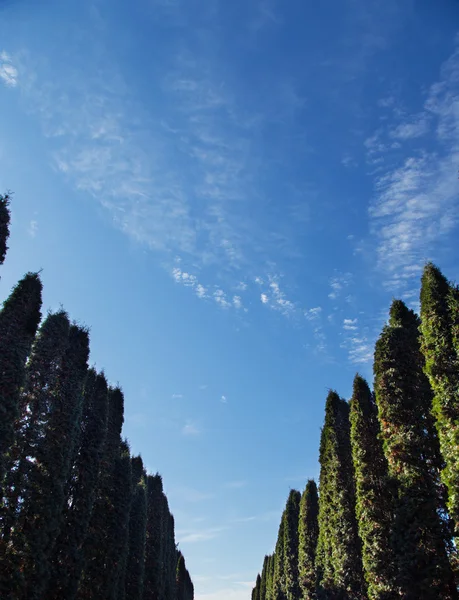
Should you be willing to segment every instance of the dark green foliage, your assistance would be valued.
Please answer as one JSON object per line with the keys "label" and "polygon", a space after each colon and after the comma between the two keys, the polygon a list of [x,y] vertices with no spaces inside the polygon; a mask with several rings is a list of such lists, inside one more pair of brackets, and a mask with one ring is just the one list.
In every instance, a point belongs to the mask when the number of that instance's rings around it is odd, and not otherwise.
{"label": "dark green foliage", "polygon": [[448,490],[448,509],[455,526],[455,536],[459,537],[459,357],[457,341],[457,334],[459,330],[459,316],[458,291],[451,286],[437,267],[430,263],[425,267],[422,279],[421,298],[421,348],[425,358],[425,370],[434,392],[433,407],[442,455],[445,462],[441,473],[441,477]]}
{"label": "dark green foliage", "polygon": [[253,588],[252,599],[255,600],[260,600],[261,598],[261,579],[260,574],[258,574],[256,579],[256,583],[254,589]]}
{"label": "dark green foliage", "polygon": [[0,265],[4,263],[5,258],[7,250],[8,250],[7,243],[9,236],[10,213],[9,206],[10,198],[8,194],[4,195],[0,194]]}
{"label": "dark green foliage", "polygon": [[88,531],[83,547],[83,571],[80,581],[77,598],[86,600],[100,598],[110,585],[117,582],[108,582],[107,574],[110,567],[110,576],[114,578],[112,562],[107,567],[107,544],[112,538],[116,525],[114,516],[115,512],[114,503],[117,491],[115,486],[116,480],[115,470],[119,471],[121,456],[121,431],[123,423],[124,397],[120,388],[110,388],[108,394],[107,428],[100,466],[100,473],[99,482]]}
{"label": "dark green foliage", "polygon": [[25,382],[19,398],[19,414],[15,424],[15,444],[11,449],[5,486],[5,504],[7,509],[2,518],[2,532],[5,540],[9,540],[11,529],[19,515],[20,500],[24,504],[26,494],[31,492],[31,488],[28,484],[31,474],[36,468],[36,453],[40,440],[44,437],[46,424],[57,388],[57,382],[61,372],[62,359],[67,348],[70,323],[66,312],[60,311],[48,315],[41,326],[32,348],[25,375]]}
{"label": "dark green foliage", "polygon": [[269,557],[265,556],[263,564],[262,572],[261,577],[260,596],[260,600],[266,600],[267,588],[268,573],[268,569]]}
{"label": "dark green foliage", "polygon": [[[0,312],[0,597],[4,600],[142,600],[152,598],[159,600],[193,600],[194,588],[182,555],[181,566],[177,571],[178,552],[175,542],[175,523],[163,491],[160,475],[147,478],[140,455],[131,459],[128,444],[121,441],[125,398],[119,388],[109,390],[104,376],[87,367],[89,348],[88,331],[71,323],[64,310],[48,315],[37,334],[40,318],[42,285],[38,274],[28,273],[16,286]],[[8,196],[0,196],[0,265],[5,257],[9,221]]]}
{"label": "dark green foliage", "polygon": [[143,585],[145,562],[144,563],[145,552],[146,532],[147,510],[146,487],[146,479],[144,472],[142,460],[140,456],[131,459],[131,465],[133,484],[133,496],[129,521],[129,549],[125,577],[125,585],[126,597],[130,600],[141,600],[143,595]]}
{"label": "dark green foliage", "polygon": [[193,600],[194,596],[194,591],[192,583],[188,572],[185,564],[185,560],[180,550],[177,554],[178,558],[177,560],[176,575],[176,600]]}
{"label": "dark green foliage", "polygon": [[316,553],[319,531],[318,521],[319,505],[318,493],[316,484],[314,480],[309,480],[301,497],[299,518],[298,563],[298,570],[299,584],[303,600],[313,600],[316,588],[316,574],[315,565]]}
{"label": "dark green foliage", "polygon": [[19,516],[19,528],[25,533],[24,542],[25,597],[29,600],[42,598],[51,573],[50,563],[56,539],[60,532],[63,521],[63,512],[67,499],[66,494],[79,428],[82,406],[82,390],[87,368],[87,363],[89,352],[89,341],[87,331],[73,324],[69,329],[68,347],[62,358],[59,375],[49,398],[50,404],[42,437],[37,442],[34,454],[34,469],[29,471],[26,492]]}
{"label": "dark green foliage", "polygon": [[284,533],[285,527],[285,510],[281,519],[275,551],[275,560],[273,582],[273,592],[272,590],[273,600],[285,600],[285,553],[284,549],[285,545],[285,537]]}
{"label": "dark green foliage", "polygon": [[287,600],[299,600],[300,594],[298,568],[298,542],[299,520],[299,515],[301,495],[297,490],[291,490],[287,502],[285,511],[284,534],[284,566],[285,588],[285,596]]}
{"label": "dark green foliage", "polygon": [[387,600],[398,597],[395,586],[394,575],[394,558],[391,546],[391,536],[394,506],[394,488],[388,476],[388,469],[379,435],[379,426],[375,401],[366,381],[357,374],[354,381],[352,398],[350,404],[351,442],[356,486],[356,512],[359,534],[362,541],[362,553],[364,573],[368,588],[368,598],[376,600]]}
{"label": "dark green foliage", "polygon": [[4,303],[3,308],[0,312],[0,455],[0,499],[3,499],[3,485],[7,466],[10,461],[10,452],[15,440],[15,423],[19,416],[20,391],[25,379],[25,366],[41,316],[41,303],[42,285],[38,274],[28,273],[16,286],[9,297]]}
{"label": "dark green foliage", "polygon": [[144,590],[143,600],[159,600],[159,591],[162,587],[161,550],[162,497],[163,493],[161,476],[157,473],[155,476],[147,475],[147,521],[146,540],[145,563]]}
{"label": "dark green foliage", "polygon": [[87,534],[96,495],[102,451],[105,439],[107,419],[108,395],[107,383],[104,374],[98,374],[91,368],[86,379],[83,397],[83,411],[81,420],[78,449],[68,486],[67,505],[64,511],[64,524],[54,550],[53,571],[49,588],[46,595],[47,600],[60,599],[72,600],[76,596],[83,563],[82,546]]}
{"label": "dark green foliage", "polygon": [[438,512],[443,508],[443,501],[438,495],[438,442],[431,426],[431,414],[432,392],[427,379],[423,372],[424,362],[420,349],[418,317],[401,302],[396,300],[392,304],[389,323],[384,329],[376,345],[374,369],[375,373],[375,391],[385,456],[388,462],[389,473],[397,482],[397,491],[393,537],[397,572],[397,587],[402,597],[430,599],[438,598],[447,599],[456,597],[452,582],[452,575],[447,556],[448,528]]}
{"label": "dark green foliage", "polygon": [[365,597],[361,558],[361,544],[357,531],[357,524],[355,516],[355,503],[354,472],[352,462],[350,439],[349,408],[346,402],[340,398],[336,392],[331,391],[327,398],[325,413],[325,422],[322,431],[320,447],[320,494],[319,517],[319,535],[317,553],[317,568],[320,597],[357,599]]}

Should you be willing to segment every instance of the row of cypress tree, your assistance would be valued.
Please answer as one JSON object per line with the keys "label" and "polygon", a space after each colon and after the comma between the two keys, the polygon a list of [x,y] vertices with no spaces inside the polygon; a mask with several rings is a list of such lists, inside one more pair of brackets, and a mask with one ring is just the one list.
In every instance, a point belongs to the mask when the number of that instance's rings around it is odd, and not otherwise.
{"label": "row of cypress tree", "polygon": [[281,521],[274,553],[266,557],[252,593],[252,600],[396,600],[452,600],[458,598],[459,573],[458,554],[459,528],[459,289],[448,281],[435,265],[428,263],[422,277],[420,318],[400,300],[393,300],[389,318],[376,344],[374,358],[374,392],[360,375],[355,375],[352,398],[347,402],[334,391],[328,393],[320,444],[320,478],[318,490],[314,481],[308,481],[304,493],[291,490]]}
{"label": "row of cypress tree", "polygon": [[[108,385],[105,374],[88,367],[89,337],[87,329],[71,321],[64,310],[49,314],[41,321],[42,285],[38,273],[28,273],[15,287],[0,312],[0,597],[6,600],[193,600],[193,585],[182,555],[175,544],[174,523],[163,488],[161,476],[147,474],[140,456],[131,456],[129,445],[121,436],[125,399],[121,388]],[[9,197],[0,195],[0,264],[4,262],[9,232]]]}

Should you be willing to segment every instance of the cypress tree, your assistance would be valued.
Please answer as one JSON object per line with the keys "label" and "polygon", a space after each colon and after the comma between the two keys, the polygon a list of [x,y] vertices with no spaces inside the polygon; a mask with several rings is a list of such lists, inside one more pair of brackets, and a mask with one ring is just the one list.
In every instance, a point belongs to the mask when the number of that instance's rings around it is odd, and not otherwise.
{"label": "cypress tree", "polygon": [[187,600],[187,589],[186,572],[185,561],[183,556],[180,551],[178,554],[178,559],[176,569],[176,582],[177,596],[177,600]]}
{"label": "cypress tree", "polygon": [[[100,466],[100,478],[87,535],[83,545],[83,571],[80,579],[77,598],[81,600],[95,600],[107,593],[108,582],[107,577],[114,577],[112,563],[108,564],[107,550],[108,540],[112,539],[115,523],[115,510],[113,503],[117,492],[115,488],[115,468],[119,474],[121,458],[125,461],[125,455],[121,457],[121,432],[123,423],[124,405],[124,397],[122,391],[118,388],[110,388],[108,394],[107,428]],[[110,583],[117,584],[116,580]]]}
{"label": "cypress tree", "polygon": [[275,551],[275,559],[273,583],[273,600],[285,600],[285,537],[284,533],[285,529],[285,510],[281,519]]}
{"label": "cypress tree", "polygon": [[37,468],[35,455],[37,447],[45,433],[45,426],[53,403],[52,399],[55,392],[64,354],[68,347],[68,338],[70,323],[67,315],[63,310],[56,313],[50,313],[43,322],[36,337],[26,369],[24,385],[19,397],[19,415],[14,425],[15,431],[15,443],[10,452],[7,477],[5,484],[5,510],[2,516],[2,531],[4,540],[8,542],[13,525],[19,515],[19,507],[25,503],[30,472]]}
{"label": "cypress tree", "polygon": [[375,401],[366,381],[357,374],[353,386],[353,393],[350,405],[351,440],[356,486],[356,511],[359,533],[362,543],[362,553],[364,573],[368,588],[368,596],[370,600],[390,600],[398,597],[394,580],[394,559],[391,544],[391,536],[394,505],[394,489],[388,477],[387,463],[379,437],[379,426]]}
{"label": "cypress tree", "polygon": [[261,590],[261,579],[260,574],[258,574],[256,580],[256,582],[252,597],[253,599],[254,600],[260,600],[261,596],[260,594]]}
{"label": "cypress tree", "polygon": [[445,462],[441,473],[441,477],[448,490],[448,511],[455,525],[455,536],[459,538],[459,355],[455,335],[459,329],[459,311],[455,299],[457,292],[448,282],[438,268],[429,262],[425,267],[422,279],[421,296],[421,348],[425,358],[424,368],[434,392],[433,408],[442,454]]}
{"label": "cypress tree", "polygon": [[50,574],[50,563],[56,539],[60,532],[63,520],[63,512],[67,500],[66,493],[81,415],[82,403],[82,390],[86,373],[89,350],[88,331],[73,324],[69,329],[68,348],[63,357],[60,374],[50,399],[52,403],[44,430],[44,435],[37,444],[35,452],[35,468],[29,473],[28,488],[20,514],[19,525],[24,534],[25,546],[25,597],[29,600],[43,598]]}
{"label": "cypress tree", "polygon": [[15,440],[15,423],[19,415],[20,391],[25,379],[25,366],[37,329],[41,317],[42,287],[38,274],[29,272],[17,285],[3,305],[0,315],[0,450],[0,500],[3,505],[3,485],[7,466],[10,460],[10,451]]}
{"label": "cypress tree", "polygon": [[325,423],[322,431],[320,447],[320,466],[319,533],[317,555],[318,582],[321,596],[328,598],[345,598],[352,600],[365,597],[361,558],[361,543],[358,536],[355,512],[355,500],[354,477],[350,441],[349,407],[347,403],[339,397],[336,392],[331,391],[327,397],[325,413]]}
{"label": "cypress tree", "polygon": [[269,557],[265,556],[263,564],[262,572],[261,577],[260,596],[260,600],[266,600],[267,590],[268,569]]}
{"label": "cypress tree", "polygon": [[376,399],[385,456],[388,462],[389,475],[397,481],[397,496],[395,505],[394,542],[398,587],[403,598],[422,598],[426,600],[437,598],[448,599],[456,597],[446,550],[448,530],[438,511],[442,506],[437,494],[438,488],[435,479],[437,440],[432,433],[430,412],[432,400],[432,392],[423,370],[424,362],[420,349],[418,317],[399,300],[392,302],[389,324],[384,327],[376,345],[374,366]]}
{"label": "cypress tree", "polygon": [[299,514],[301,495],[297,490],[291,490],[287,502],[285,512],[284,539],[284,557],[285,595],[287,600],[299,600],[300,596],[298,565],[298,541],[299,519]]}
{"label": "cypress tree", "polygon": [[10,198],[8,194],[4,195],[0,194],[0,265],[4,264],[6,253],[8,249],[7,245],[7,241],[9,237],[10,213],[9,206]]}
{"label": "cypress tree", "polygon": [[146,484],[142,460],[140,456],[131,458],[131,464],[133,484],[133,497],[130,514],[129,523],[129,548],[125,579],[125,583],[126,597],[130,600],[142,600],[143,592],[144,568],[147,512],[146,493]]}
{"label": "cypress tree", "polygon": [[47,600],[74,599],[76,595],[83,565],[82,547],[87,534],[95,500],[107,424],[108,388],[104,374],[99,374],[91,368],[86,379],[83,397],[83,412],[81,422],[80,441],[69,484],[68,501],[64,514],[64,524],[54,550],[53,573],[46,596]]}
{"label": "cypress tree", "polygon": [[147,476],[147,522],[146,537],[144,585],[143,600],[158,600],[161,587],[162,572],[161,565],[161,543],[162,499],[163,493],[161,476],[157,474]]}
{"label": "cypress tree", "polygon": [[300,504],[299,525],[299,542],[298,559],[299,583],[303,600],[312,600],[314,596],[316,587],[315,561],[319,530],[318,521],[319,503],[317,487],[314,480],[309,480],[302,495]]}

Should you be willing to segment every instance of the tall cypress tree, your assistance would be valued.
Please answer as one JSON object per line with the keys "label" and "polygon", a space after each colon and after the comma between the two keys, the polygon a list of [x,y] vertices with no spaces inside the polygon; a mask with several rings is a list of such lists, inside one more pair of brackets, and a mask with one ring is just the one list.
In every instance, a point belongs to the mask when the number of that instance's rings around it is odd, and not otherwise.
{"label": "tall cypress tree", "polygon": [[142,460],[140,456],[131,458],[131,463],[133,483],[133,498],[131,508],[129,523],[129,548],[125,579],[126,598],[129,600],[142,600],[145,560],[146,523],[147,519],[146,486],[145,475]]}
{"label": "tall cypress tree", "polygon": [[422,598],[426,600],[437,598],[447,599],[456,597],[446,550],[448,530],[438,512],[442,505],[438,498],[434,466],[436,462],[437,441],[431,430],[430,410],[432,401],[432,392],[423,370],[424,362],[420,349],[418,317],[399,300],[395,300],[391,307],[389,323],[384,328],[376,345],[374,366],[376,399],[385,456],[388,462],[389,474],[396,480],[398,488],[395,509],[394,542],[398,587],[403,598]]}
{"label": "tall cypress tree", "polygon": [[90,369],[85,384],[83,398],[83,412],[81,421],[79,446],[68,485],[67,505],[64,511],[64,524],[54,550],[52,576],[46,596],[47,600],[74,599],[77,591],[83,564],[82,546],[87,534],[95,500],[107,424],[108,388],[104,374],[97,374],[94,369]]}
{"label": "tall cypress tree", "polygon": [[44,430],[44,436],[38,442],[35,453],[35,469],[29,474],[28,491],[21,509],[19,524],[25,535],[25,597],[29,600],[43,598],[51,572],[51,559],[55,543],[63,522],[63,511],[67,501],[66,492],[71,469],[71,461],[74,455],[82,408],[82,390],[87,369],[87,362],[89,354],[89,340],[87,331],[73,324],[69,331],[69,344],[62,360],[61,371],[51,397],[52,404]]}
{"label": "tall cypress tree", "polygon": [[351,600],[365,597],[361,558],[361,543],[358,535],[355,508],[354,472],[352,462],[350,439],[349,408],[347,403],[339,397],[336,392],[331,391],[326,399],[325,421],[321,436],[320,451],[320,492],[319,515],[319,533],[317,555],[318,583],[321,596],[328,598],[347,598]]}
{"label": "tall cypress tree", "polygon": [[161,475],[157,474],[147,476],[147,524],[146,535],[145,568],[143,600],[158,600],[161,587],[162,572],[161,565],[161,542],[162,538],[161,533],[162,509],[163,505],[162,500],[163,492]]}
{"label": "tall cypress tree", "polygon": [[301,497],[300,492],[296,490],[291,490],[287,502],[285,512],[284,537],[284,556],[285,594],[287,600],[299,600],[300,594],[298,568],[298,545],[299,513]]}
{"label": "tall cypress tree", "polygon": [[261,578],[260,574],[258,574],[256,580],[255,588],[254,588],[252,596],[253,600],[260,600],[261,596]]}
{"label": "tall cypress tree", "polygon": [[312,600],[314,596],[316,588],[316,576],[315,565],[316,553],[319,531],[318,521],[319,503],[317,487],[314,480],[309,480],[302,495],[300,504],[299,525],[299,542],[298,559],[299,583],[303,600]]}
{"label": "tall cypress tree", "polygon": [[0,194],[0,265],[4,263],[5,258],[7,250],[8,250],[7,243],[9,237],[10,213],[9,206],[10,198],[8,194],[4,195]]}
{"label": "tall cypress tree", "polygon": [[[119,472],[121,455],[121,433],[124,417],[124,397],[122,391],[118,388],[110,388],[108,394],[107,428],[100,466],[100,476],[87,536],[83,545],[83,570],[77,594],[78,600],[93,600],[103,597],[108,586],[107,579],[108,570],[107,555],[107,544],[112,538],[115,510],[113,506],[115,490],[115,467]],[[114,577],[112,571],[113,566],[110,562],[110,576]]]}
{"label": "tall cypress tree", "polygon": [[387,463],[379,437],[379,426],[375,401],[366,381],[357,374],[353,386],[353,393],[350,405],[351,440],[356,486],[356,511],[359,533],[362,543],[362,553],[364,572],[368,587],[368,597],[372,600],[390,600],[399,597],[396,590],[394,578],[394,558],[391,546],[391,536],[394,506],[394,491],[392,483],[389,479]]}
{"label": "tall cypress tree", "polygon": [[267,589],[268,571],[269,558],[270,557],[266,556],[264,558],[262,572],[261,576],[260,599],[261,600],[266,600],[267,593]]}
{"label": "tall cypress tree", "polygon": [[19,397],[19,415],[14,425],[15,431],[15,443],[10,452],[7,477],[5,483],[5,510],[2,516],[2,527],[3,539],[8,541],[21,507],[26,500],[26,496],[31,487],[27,485],[31,471],[37,468],[35,453],[38,445],[45,434],[45,429],[61,369],[63,356],[68,347],[68,338],[70,323],[67,315],[63,310],[56,313],[50,313],[43,322],[33,345],[26,369],[24,385]]}
{"label": "tall cypress tree", "polygon": [[455,536],[459,539],[459,352],[459,348],[455,346],[455,334],[459,329],[459,311],[455,301],[456,291],[448,282],[438,268],[429,262],[425,267],[422,279],[421,298],[421,348],[425,358],[425,370],[434,391],[433,408],[441,449],[445,462],[441,477],[448,490],[448,509],[455,526]]}
{"label": "tall cypress tree", "polygon": [[17,285],[4,303],[3,308],[0,312],[0,419],[0,499],[3,499],[3,486],[6,469],[10,459],[10,452],[15,440],[15,423],[19,415],[20,391],[25,379],[25,366],[41,316],[41,304],[42,284],[37,273],[28,273]]}
{"label": "tall cypress tree", "polygon": [[181,552],[178,552],[178,559],[176,569],[176,582],[177,596],[177,600],[187,600],[187,588],[185,560]]}
{"label": "tall cypress tree", "polygon": [[278,536],[276,544],[275,553],[274,575],[273,580],[273,600],[285,600],[285,537],[284,533],[285,529],[285,511],[283,512],[278,532]]}

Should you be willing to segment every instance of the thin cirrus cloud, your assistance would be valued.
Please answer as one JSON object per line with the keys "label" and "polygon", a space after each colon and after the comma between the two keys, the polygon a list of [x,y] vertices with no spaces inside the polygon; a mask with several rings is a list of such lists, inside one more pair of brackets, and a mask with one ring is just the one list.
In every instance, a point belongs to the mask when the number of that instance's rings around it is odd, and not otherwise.
{"label": "thin cirrus cloud", "polygon": [[[430,120],[436,146],[435,151],[426,151],[424,145],[414,146],[412,152],[389,169],[380,171],[375,176],[375,193],[369,209],[371,231],[377,243],[376,252],[377,265],[384,276],[384,284],[388,290],[410,293],[417,284],[424,261],[435,253],[457,222],[457,165],[459,161],[459,76],[459,38],[456,49],[441,68],[440,79],[430,87],[422,114],[405,120],[396,127],[400,137],[415,140],[427,131],[427,124]],[[379,129],[367,144],[375,160],[385,152],[385,162],[391,163],[387,156],[391,149],[385,129]]]}
{"label": "thin cirrus cloud", "polygon": [[11,56],[7,52],[3,51],[0,54],[0,79],[6,86],[11,87],[15,87],[18,83],[18,73],[17,69],[13,64]]}

